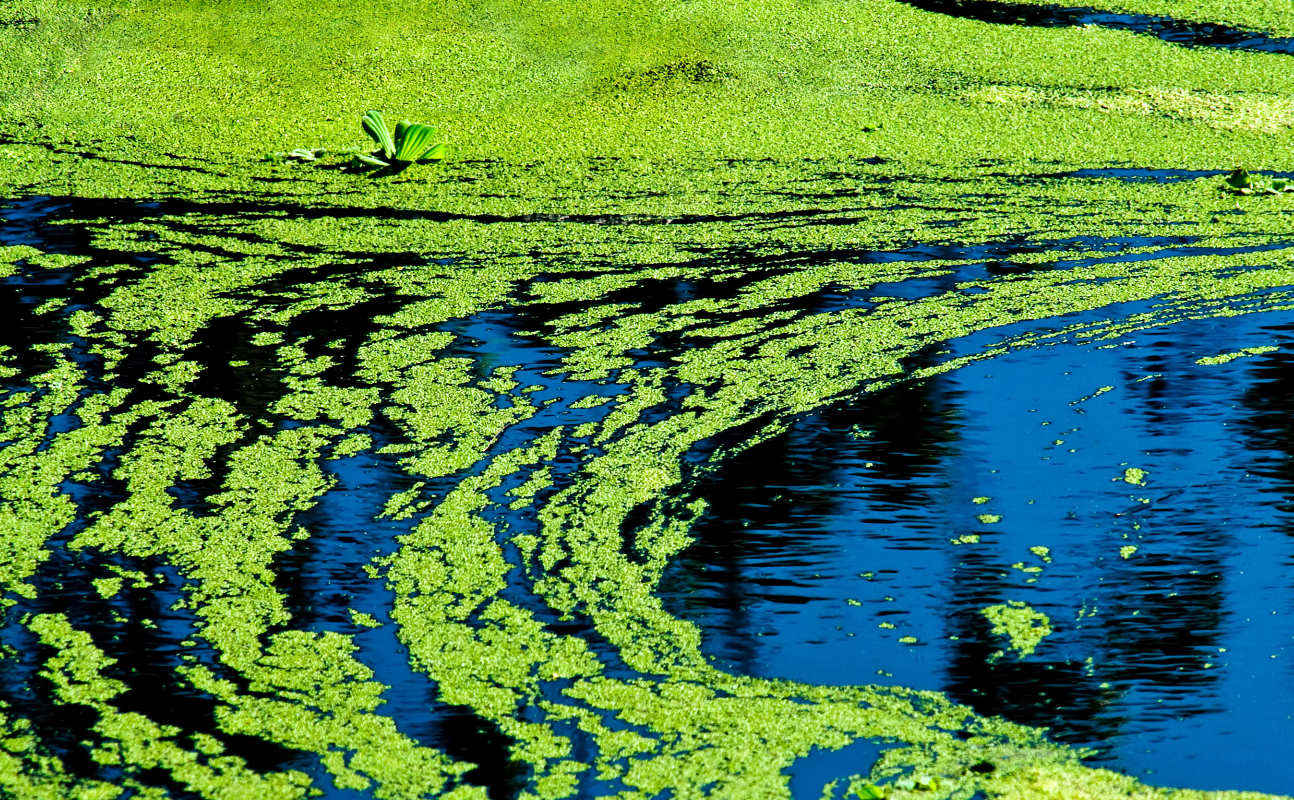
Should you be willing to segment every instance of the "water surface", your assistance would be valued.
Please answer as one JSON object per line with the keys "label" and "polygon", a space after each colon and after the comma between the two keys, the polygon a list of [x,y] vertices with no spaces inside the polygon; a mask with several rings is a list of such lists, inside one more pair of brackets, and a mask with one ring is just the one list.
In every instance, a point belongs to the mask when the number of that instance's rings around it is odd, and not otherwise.
{"label": "water surface", "polygon": [[[1294,785],[1294,765],[1271,755],[1271,743],[1290,735],[1294,700],[1287,690],[1294,651],[1292,456],[1290,383],[1294,376],[1294,314],[1273,312],[1141,331],[1112,341],[1067,342],[1016,352],[856,398],[797,420],[787,432],[716,467],[697,491],[712,503],[693,544],[670,571],[664,588],[673,610],[705,628],[705,649],[727,668],[827,685],[877,680],[944,691],[982,712],[1051,728],[1057,739],[1096,750],[1095,762],[1168,785],[1283,791]],[[1032,655],[1018,659],[991,631],[980,609],[1014,599],[1048,615],[1054,630]],[[1271,350],[1219,363],[1206,359],[1254,347]]]}

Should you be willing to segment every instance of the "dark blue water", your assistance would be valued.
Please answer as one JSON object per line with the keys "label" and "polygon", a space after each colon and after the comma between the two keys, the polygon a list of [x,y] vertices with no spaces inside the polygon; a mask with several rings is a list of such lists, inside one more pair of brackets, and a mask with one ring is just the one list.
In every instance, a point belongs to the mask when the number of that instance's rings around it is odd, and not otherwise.
{"label": "dark blue water", "polygon": [[1154,15],[1108,12],[1096,8],[1009,2],[1002,0],[901,0],[914,7],[942,14],[993,23],[1045,27],[1095,26],[1154,36],[1165,42],[1186,47],[1210,47],[1266,53],[1294,54],[1294,39],[1275,36],[1259,31],[1241,29],[1218,23],[1186,20]]}
{"label": "dark blue water", "polygon": [[[1052,728],[1056,739],[1096,749],[1094,762],[1159,784],[1288,792],[1294,787],[1294,695],[1288,691],[1294,667],[1294,398],[1294,312],[1186,322],[1109,341],[1063,344],[1015,352],[918,383],[901,385],[800,419],[789,431],[720,466],[699,489],[713,505],[664,586],[672,610],[704,627],[706,650],[728,668],[757,675],[828,684],[875,682],[941,690],[985,713]],[[1004,643],[990,633],[982,607],[1020,600],[1049,616],[1054,630],[1028,658],[994,655]],[[1197,359],[1258,345],[1278,350],[1209,366]],[[1145,470],[1144,486],[1124,480],[1129,467]],[[970,352],[980,343],[967,341],[955,349]]]}

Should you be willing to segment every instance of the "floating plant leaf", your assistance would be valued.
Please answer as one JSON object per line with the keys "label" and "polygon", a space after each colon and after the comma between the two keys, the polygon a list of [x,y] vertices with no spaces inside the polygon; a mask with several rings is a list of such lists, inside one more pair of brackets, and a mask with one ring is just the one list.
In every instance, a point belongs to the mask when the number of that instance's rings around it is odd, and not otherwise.
{"label": "floating plant leaf", "polygon": [[376,167],[387,167],[391,165],[387,162],[365,153],[355,153],[354,157],[364,164]]}
{"label": "floating plant leaf", "polygon": [[1246,195],[1258,194],[1267,195],[1275,195],[1285,192],[1294,191],[1294,186],[1286,179],[1278,178],[1268,181],[1252,175],[1246,170],[1242,168],[1235,168],[1225,180],[1222,189],[1233,194]]}
{"label": "floating plant leaf", "polygon": [[446,151],[444,143],[438,143],[418,159],[419,163],[423,163],[442,160],[444,158]]}
{"label": "floating plant leaf", "polygon": [[270,153],[265,156],[263,160],[278,163],[291,160],[306,161],[315,161],[327,152],[323,149],[298,148],[291,151],[284,152],[282,151]]}
{"label": "floating plant leaf", "polygon": [[436,129],[429,125],[401,121],[397,127],[396,139],[397,149],[393,159],[402,162],[415,162],[422,158],[437,145],[430,140],[436,135]]}
{"label": "floating plant leaf", "polygon": [[931,790],[937,787],[937,782],[931,776],[923,774],[906,776],[895,781],[894,784],[895,788],[907,791],[912,791],[917,790],[924,791]]}
{"label": "floating plant leaf", "polygon": [[361,121],[362,128],[381,146],[383,154],[389,159],[394,157],[395,151],[395,145],[390,132],[380,111],[370,109],[363,117]]}

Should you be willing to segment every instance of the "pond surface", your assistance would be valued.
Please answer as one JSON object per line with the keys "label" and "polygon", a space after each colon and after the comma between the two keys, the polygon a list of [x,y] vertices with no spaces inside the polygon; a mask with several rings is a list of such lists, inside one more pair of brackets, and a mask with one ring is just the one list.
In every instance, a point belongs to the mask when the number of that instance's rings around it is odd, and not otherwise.
{"label": "pond surface", "polygon": [[[979,361],[947,374],[879,391],[798,419],[788,431],[717,466],[697,491],[711,501],[710,512],[694,530],[697,541],[671,569],[663,587],[672,609],[705,629],[705,647],[725,668],[827,685],[881,680],[944,691],[982,712],[1051,728],[1055,738],[1095,750],[1094,761],[1162,784],[1283,791],[1294,784],[1294,765],[1266,750],[1294,725],[1294,699],[1288,691],[1294,655],[1294,528],[1291,382],[1294,378],[1294,314],[1274,312],[1229,319],[1188,322],[1106,341],[1060,343]],[[1006,652],[981,609],[1019,600],[1048,616],[1053,631],[1027,659]]]}
{"label": "pond surface", "polygon": [[[843,796],[850,777],[890,782],[944,763],[902,753],[938,713],[947,747],[969,746],[939,776],[971,786],[1024,751],[1077,768],[1073,754],[946,704],[1038,729],[1088,754],[1086,761],[1163,785],[1284,791],[1294,774],[1272,745],[1294,730],[1291,678],[1294,442],[1294,300],[1247,286],[1200,301],[1160,288],[1161,270],[1214,263],[1219,280],[1247,272],[1230,259],[1282,264],[1285,238],[1205,237],[1166,225],[1154,235],[1014,234],[977,242],[901,242],[884,249],[689,250],[688,268],[579,270],[533,253],[501,301],[472,306],[434,282],[450,276],[455,292],[481,284],[484,265],[442,253],[324,253],[244,234],[236,227],[271,209],[205,217],[193,206],[33,198],[9,204],[0,245],[32,248],[1,281],[3,308],[27,322],[7,336],[8,503],[31,503],[45,538],[15,539],[9,570],[32,565],[0,621],[0,710],[18,714],[76,781],[121,781],[112,750],[162,742],[236,760],[239,780],[285,779],[330,799],[374,797],[366,779],[397,787],[428,752],[448,764],[399,797],[435,796],[445,784],[495,799],[521,797],[563,774],[559,796],[594,798],[675,785],[685,764],[704,788],[758,771],[796,797]],[[766,759],[739,738],[757,724],[773,739],[792,720],[811,731]],[[199,779],[170,767],[131,778],[187,797]],[[914,342],[839,348],[892,322]],[[412,306],[446,297],[461,305],[428,320],[400,321]],[[1132,299],[1100,294],[1140,275],[1155,280]],[[1035,314],[1032,303],[1063,278],[1062,300]],[[169,328],[190,301],[199,320],[188,333]],[[776,370],[754,383],[741,370],[772,360]],[[159,293],[172,299],[151,317],[135,315]],[[889,703],[888,717],[835,721]],[[568,755],[534,757],[556,738]],[[342,765],[332,754],[370,736]],[[222,281],[209,297],[190,300],[193,288]],[[20,481],[48,480],[45,496]]]}
{"label": "pond surface", "polygon": [[[1287,1],[858,0],[772,3],[475,0],[437,5],[330,3],[326,17],[290,3],[0,3],[0,443],[0,800],[855,800],[881,792],[889,800],[1251,800],[1294,791],[1294,700],[1289,692],[1294,580],[1294,195],[1277,189],[1294,177],[1294,5]],[[376,141],[359,116],[370,110],[436,127],[447,158],[378,172],[356,170]],[[1247,196],[1228,182],[1235,169],[1253,177]]]}

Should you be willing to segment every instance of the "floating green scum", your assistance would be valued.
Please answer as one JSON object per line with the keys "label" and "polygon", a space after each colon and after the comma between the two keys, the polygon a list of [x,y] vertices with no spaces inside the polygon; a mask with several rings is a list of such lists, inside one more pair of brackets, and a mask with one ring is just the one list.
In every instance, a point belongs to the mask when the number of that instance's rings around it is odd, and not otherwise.
{"label": "floating green scum", "polygon": [[[789,770],[801,757],[868,739],[888,744],[881,758],[839,776],[834,790],[894,798],[1242,798],[1258,794],[1162,789],[1095,767],[1039,730],[976,714],[938,693],[888,685],[816,686],[726,672],[702,656],[700,629],[666,611],[655,589],[707,506],[696,479],[814,408],[1022,348],[1119,335],[1180,321],[1294,308],[1294,198],[1220,192],[1227,170],[1289,170],[1294,83],[1288,56],[1176,45],[1122,30],[1003,26],[926,11],[892,0],[357,3],[10,0],[0,5],[0,268],[11,329],[0,345],[0,797],[43,798],[374,798],[787,798]],[[344,168],[366,144],[356,120],[370,108],[435,125],[453,157],[370,180]],[[1256,2],[1216,20],[1294,31],[1294,15]],[[911,368],[911,356],[1000,328],[992,346]],[[494,744],[474,750],[426,733],[425,717],[454,719]],[[943,279],[927,294],[827,303],[915,277]],[[981,247],[1034,267],[990,278],[965,275]],[[1179,180],[1128,182],[1102,170],[1115,166],[1174,171]],[[1164,254],[1134,238],[1168,235],[1190,244]],[[1210,23],[1225,5],[1197,1],[1190,20]],[[1110,308],[1103,323],[1072,323],[1065,315]],[[304,148],[317,158],[263,161],[265,154]]]}

